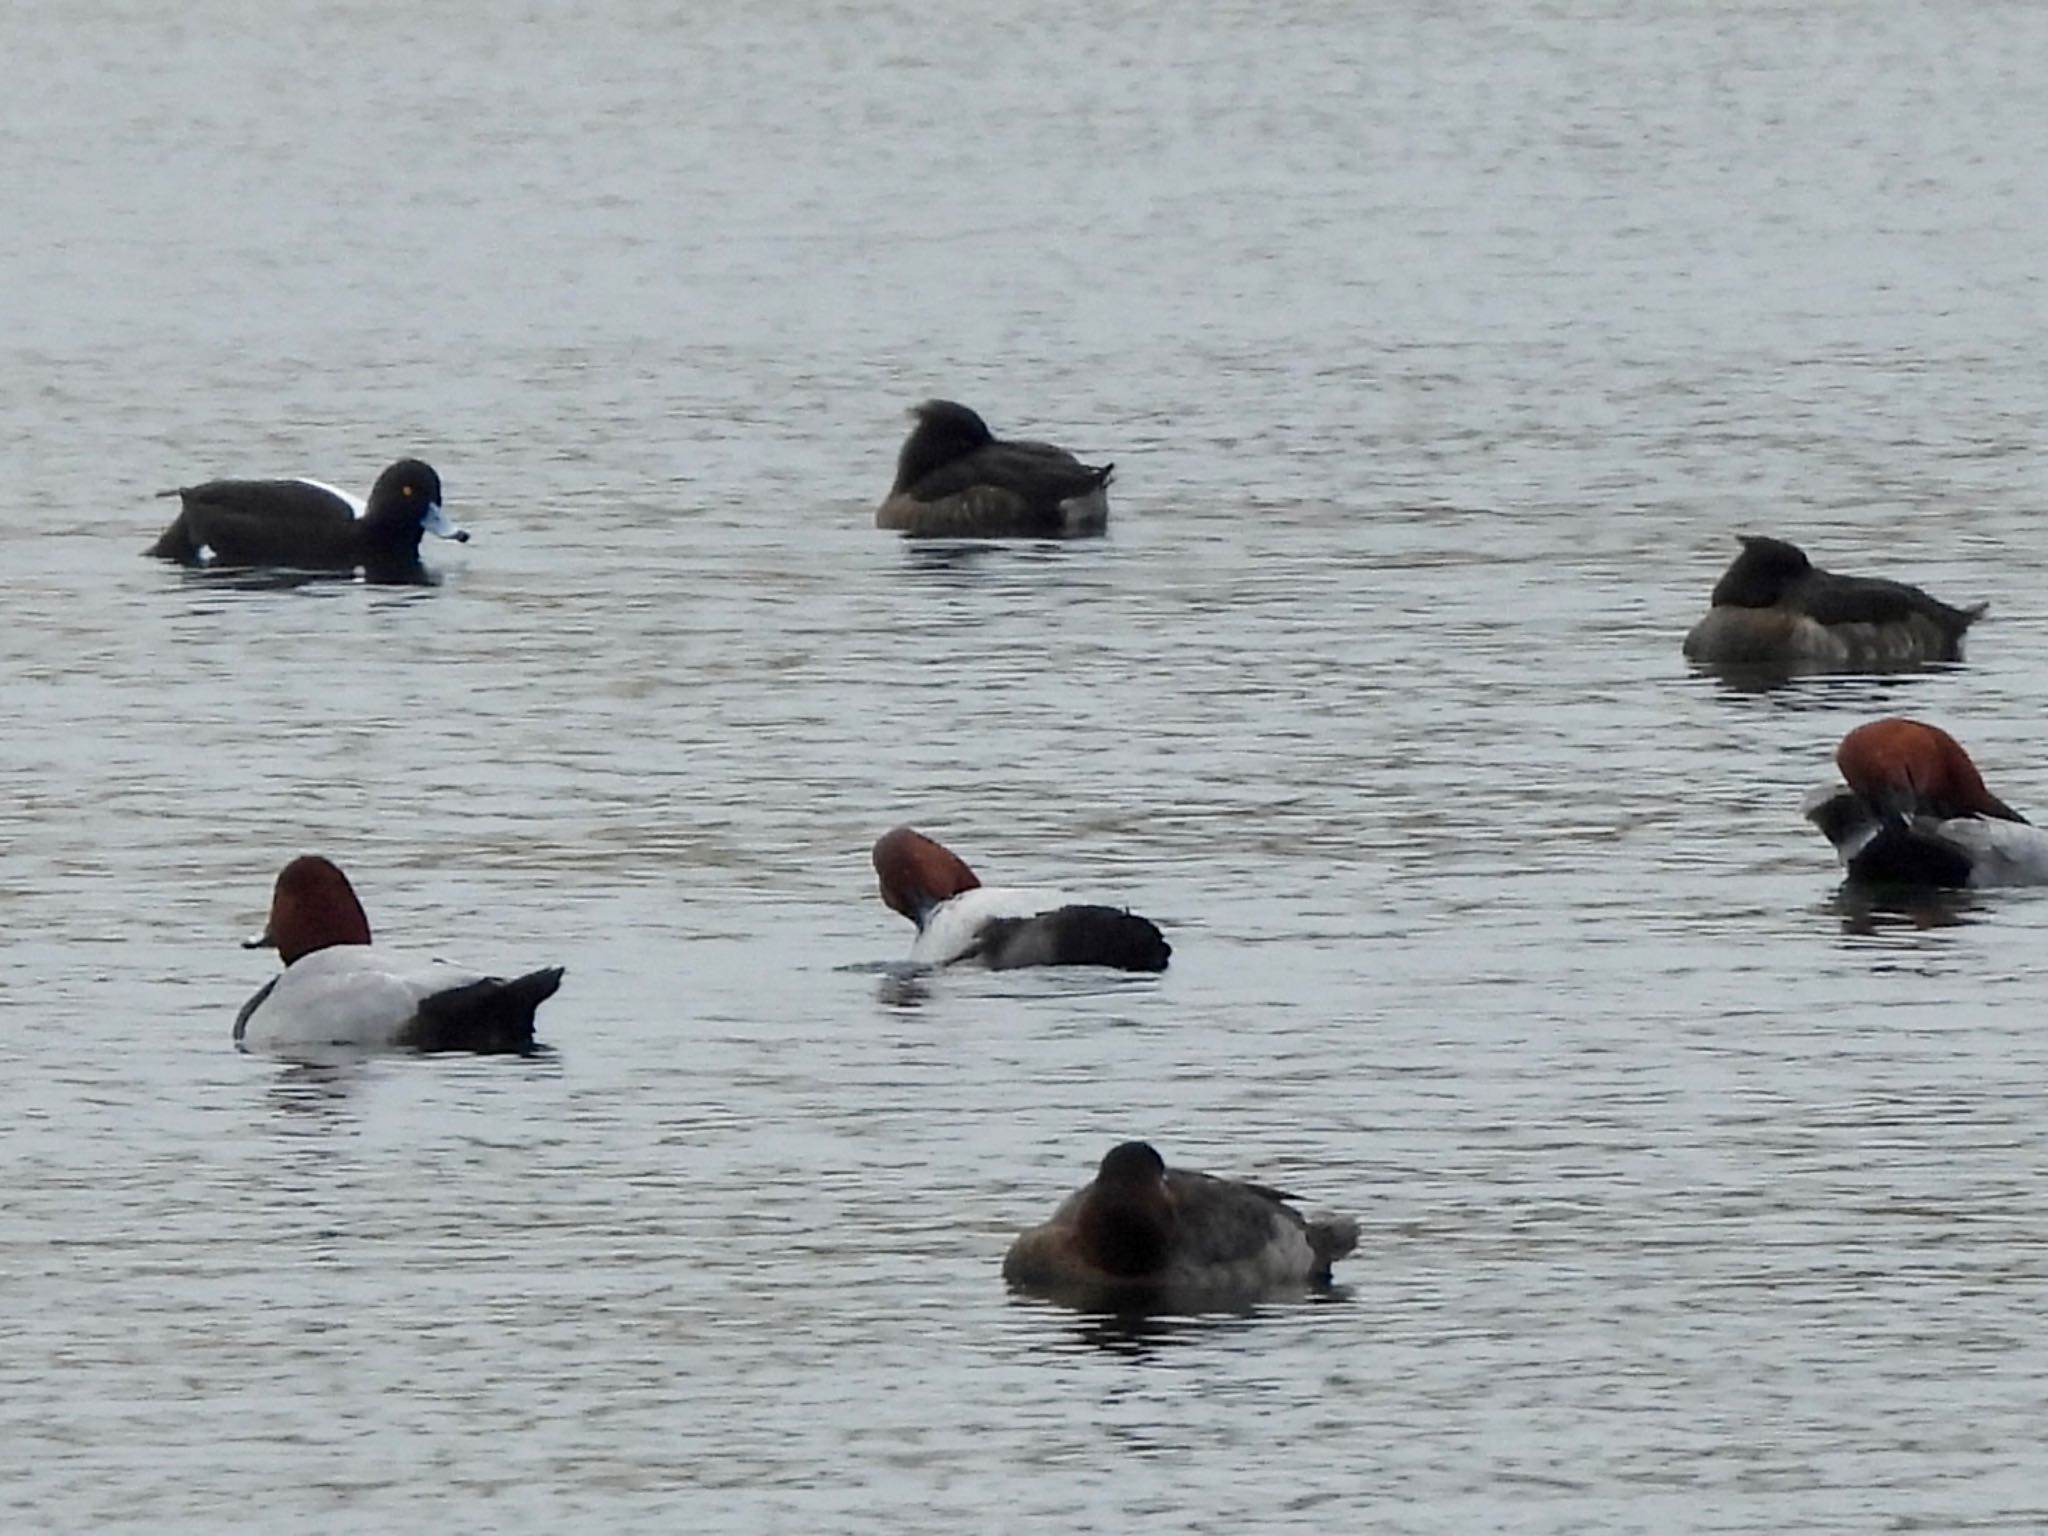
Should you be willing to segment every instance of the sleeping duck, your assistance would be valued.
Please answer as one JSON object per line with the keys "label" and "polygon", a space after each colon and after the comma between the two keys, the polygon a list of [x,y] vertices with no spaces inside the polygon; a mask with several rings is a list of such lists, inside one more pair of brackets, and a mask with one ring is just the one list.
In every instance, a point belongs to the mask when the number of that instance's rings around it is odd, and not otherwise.
{"label": "sleeping duck", "polygon": [[1728,666],[1800,664],[1858,670],[1960,660],[1964,633],[1989,605],[1955,608],[1912,586],[1887,579],[1838,575],[1813,566],[1799,546],[1773,537],[1740,536],[1742,550],[1713,590],[1710,611],[1684,639],[1684,655],[1695,662]]}
{"label": "sleeping duck", "polygon": [[1003,1275],[1011,1286],[1091,1308],[1122,1311],[1196,1311],[1242,1307],[1265,1298],[1329,1285],[1333,1263],[1353,1251],[1359,1237],[1356,1220],[1338,1217],[1304,1218],[1290,1202],[1294,1197],[1265,1186],[1168,1167],[1152,1145],[1134,1140],[1117,1145],[1104,1156],[1092,1181],[1067,1197],[1045,1223],[1021,1232],[1004,1259]]}
{"label": "sleeping duck", "polygon": [[1987,788],[1978,769],[1954,737],[1936,727],[1907,718],[1886,718],[1857,727],[1844,737],[1835,755],[1844,783],[1810,791],[1801,810],[1833,844],[1850,880],[1857,884],[1959,889],[2048,883],[2048,831],[2035,827]]}
{"label": "sleeping duck", "polygon": [[896,479],[876,515],[877,527],[925,537],[1067,537],[1104,533],[1109,513],[1106,492],[1114,466],[1089,467],[1067,451],[1044,442],[997,440],[978,413],[956,402],[933,399],[913,408],[914,425],[899,454]]}

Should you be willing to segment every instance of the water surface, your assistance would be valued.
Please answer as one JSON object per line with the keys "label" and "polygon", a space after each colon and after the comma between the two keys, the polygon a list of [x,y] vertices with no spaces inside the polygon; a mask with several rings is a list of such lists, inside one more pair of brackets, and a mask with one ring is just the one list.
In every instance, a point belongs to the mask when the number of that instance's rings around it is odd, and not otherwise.
{"label": "water surface", "polygon": [[[1850,724],[1904,710],[1949,724],[2015,804],[2044,806],[2041,299],[2048,17],[2028,6],[1037,7],[559,5],[259,12],[201,3],[24,11],[0,60],[13,235],[0,254],[0,524],[14,621],[0,636],[0,871],[14,931],[0,1059],[3,1517],[19,1529],[884,1530],[1830,1531],[2042,1527],[2044,1196],[2042,902],[1989,895],[1915,917],[1839,903],[1829,852],[1795,812]],[[1132,1134],[1187,1165],[1261,1177],[1363,1218],[1362,1251],[1326,1302],[1132,1329],[1004,1295],[1002,1247]],[[229,1025],[271,962],[240,950],[286,857],[317,848],[351,868],[382,942],[499,968],[566,964],[540,1061],[395,1060],[316,1070],[235,1054]],[[1688,672],[1677,651],[1740,530],[1798,538],[1823,562],[1994,603],[1961,670],[1746,690]],[[435,462],[475,543],[429,548],[434,590],[197,579],[139,558],[168,511],[151,492],[221,473],[310,472],[358,490],[408,451]],[[943,837],[993,880],[1061,885],[1155,915],[1177,948],[1167,975],[890,975],[911,930],[873,898],[868,843],[906,819]],[[1113,534],[1088,545],[916,548],[870,528],[910,403],[935,392],[1119,466]]]}

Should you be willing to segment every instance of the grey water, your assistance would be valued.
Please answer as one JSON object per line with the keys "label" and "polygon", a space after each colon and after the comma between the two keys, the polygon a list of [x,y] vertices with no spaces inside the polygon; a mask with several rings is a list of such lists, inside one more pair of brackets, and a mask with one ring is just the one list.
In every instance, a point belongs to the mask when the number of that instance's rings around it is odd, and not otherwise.
{"label": "grey water", "polygon": [[[0,246],[0,882],[10,931],[0,1046],[0,1520],[10,1530],[1795,1532],[2037,1530],[2046,1525],[2048,902],[2012,892],[1904,914],[1849,903],[1797,804],[1851,724],[1908,711],[1954,729],[2008,800],[2048,806],[2044,489],[2048,11],[2024,4],[908,4],[251,6],[17,6],[0,57],[9,236]],[[1321,1301],[1132,1326],[1005,1294],[1001,1251],[1125,1136],[1361,1217],[1362,1246]],[[286,857],[318,849],[351,869],[382,944],[495,969],[566,965],[539,1060],[396,1059],[310,1068],[236,1053],[229,1026],[275,958],[240,950]],[[1797,538],[1823,563],[1993,604],[1960,669],[1743,688],[1688,671],[1677,648],[1742,530]],[[145,561],[170,486],[222,474],[310,473],[356,490],[403,452],[432,460],[473,543],[428,546],[436,588],[234,582]],[[987,877],[1131,904],[1169,932],[1170,972],[900,975],[912,932],[874,897],[867,846],[904,820],[946,839]],[[917,547],[871,528],[910,403],[937,394],[1119,468],[1110,536],[1087,544]]]}

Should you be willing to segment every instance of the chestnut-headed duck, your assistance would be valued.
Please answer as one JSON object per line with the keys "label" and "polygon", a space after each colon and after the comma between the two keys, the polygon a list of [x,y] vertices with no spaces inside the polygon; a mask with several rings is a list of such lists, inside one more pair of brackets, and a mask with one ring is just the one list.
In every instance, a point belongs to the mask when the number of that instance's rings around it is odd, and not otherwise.
{"label": "chestnut-headed duck", "polygon": [[1043,442],[997,440],[979,414],[956,402],[933,399],[911,410],[916,423],[900,450],[895,481],[877,513],[876,527],[924,537],[1067,537],[1104,533],[1109,513],[1106,491],[1115,466],[1088,466],[1064,449]]}
{"label": "chestnut-headed duck", "polygon": [[216,480],[159,494],[181,499],[181,510],[147,553],[190,566],[241,567],[277,566],[309,570],[364,570],[373,577],[405,578],[419,570],[419,544],[424,533],[464,543],[470,536],[445,513],[441,482],[435,470],[419,459],[402,459],[379,475],[366,504],[330,485],[309,479]]}
{"label": "chestnut-headed duck", "polygon": [[1106,1153],[1093,1180],[1062,1201],[1048,1222],[1020,1233],[1004,1259],[1003,1276],[1013,1286],[1099,1309],[1188,1311],[1240,1306],[1272,1295],[1330,1284],[1332,1264],[1355,1248],[1359,1231],[1355,1218],[1303,1217],[1290,1203],[1295,1197],[1265,1186],[1170,1168],[1150,1144],[1132,1140]]}
{"label": "chestnut-headed duck", "polygon": [[1686,636],[1683,654],[1698,663],[1728,666],[1806,665],[1861,670],[1961,660],[1964,634],[1989,605],[1955,608],[1912,586],[1887,579],[1838,575],[1813,566],[1799,546],[1774,537],[1740,536],[1742,550],[1713,589],[1710,610]]}
{"label": "chestnut-headed duck", "polygon": [[996,970],[1045,965],[1101,965],[1129,971],[1158,972],[1167,968],[1172,949],[1155,924],[1118,907],[1067,902],[1057,895],[1021,889],[986,887],[959,857],[934,840],[910,828],[898,827],[877,840],[872,855],[883,902],[918,926],[910,961],[935,967],[970,960]]}
{"label": "chestnut-headed duck", "polygon": [[524,1054],[534,1049],[534,1013],[556,991],[564,973],[559,967],[543,968],[509,980],[477,974],[436,962],[400,970],[386,969],[372,950],[369,921],[345,874],[328,859],[308,855],[291,860],[276,879],[267,928],[244,947],[276,947],[286,968],[252,997],[237,1017],[233,1036],[243,1050],[266,1052],[328,1047]]}
{"label": "chestnut-headed duck", "polygon": [[1801,810],[1833,844],[1850,879],[1856,883],[1947,888],[2048,884],[2048,835],[1990,792],[1968,754],[1946,731],[1913,719],[1888,718],[1861,725],[1844,736],[1835,757],[1844,782],[1808,793]]}

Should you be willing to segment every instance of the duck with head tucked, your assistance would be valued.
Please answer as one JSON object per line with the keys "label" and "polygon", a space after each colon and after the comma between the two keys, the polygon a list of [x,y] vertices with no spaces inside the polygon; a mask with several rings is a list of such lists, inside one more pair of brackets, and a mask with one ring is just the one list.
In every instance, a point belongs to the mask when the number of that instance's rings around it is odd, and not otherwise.
{"label": "duck with head tucked", "polygon": [[234,1038],[243,1050],[284,1053],[335,1047],[364,1050],[456,1051],[525,1054],[535,1050],[534,1017],[538,1006],[557,991],[564,973],[560,967],[543,968],[508,980],[465,971],[439,962],[402,969],[387,968],[372,949],[368,919],[346,875],[329,859],[308,855],[293,859],[277,877],[267,927],[244,947],[275,947],[287,967],[249,999],[235,1021]]}
{"label": "duck with head tucked", "polygon": [[912,409],[915,425],[900,450],[895,481],[877,513],[877,527],[917,536],[963,538],[1055,538],[1104,533],[1109,513],[1106,491],[1115,466],[1088,466],[1064,449],[1043,442],[997,440],[978,413],[953,401],[933,399]]}
{"label": "duck with head tucked", "polygon": [[1988,789],[1979,770],[1959,743],[1945,731],[1921,721],[1895,717],[1866,723],[1847,733],[1837,748],[1836,761],[1844,782],[1809,792],[1802,812],[1833,844],[1850,881],[1857,884],[1945,889],[2048,884],[2048,836]]}
{"label": "duck with head tucked", "polygon": [[872,857],[883,902],[919,928],[910,956],[912,963],[934,967],[973,961],[995,970],[1048,965],[1096,965],[1137,972],[1160,972],[1167,968],[1172,949],[1155,924],[1122,908],[1066,901],[1057,894],[985,885],[953,851],[909,827],[897,827],[875,842]]}
{"label": "duck with head tucked", "polygon": [[305,570],[365,571],[374,579],[411,579],[419,570],[419,544],[424,533],[464,543],[470,535],[447,516],[439,474],[419,459],[402,459],[380,474],[366,504],[330,485],[310,479],[216,480],[159,494],[180,499],[182,509],[147,553],[185,565],[222,568],[277,567]]}
{"label": "duck with head tucked", "polygon": [[1956,609],[1914,586],[1888,579],[1839,575],[1814,566],[1799,546],[1777,538],[1741,535],[1742,550],[1713,589],[1710,610],[1685,637],[1684,655],[1697,663],[1732,667],[1800,665],[1851,670],[1871,670],[1961,659],[1965,632],[1986,611],[1987,603]]}
{"label": "duck with head tucked", "polygon": [[1151,1144],[1131,1140],[1106,1153],[1093,1180],[1063,1201],[1049,1220],[1018,1235],[1006,1254],[1002,1274],[1013,1287],[1107,1310],[1193,1311],[1241,1307],[1265,1298],[1330,1284],[1333,1263],[1354,1251],[1359,1236],[1356,1220],[1345,1217],[1304,1218],[1291,1203],[1295,1197],[1265,1186],[1170,1168]]}

